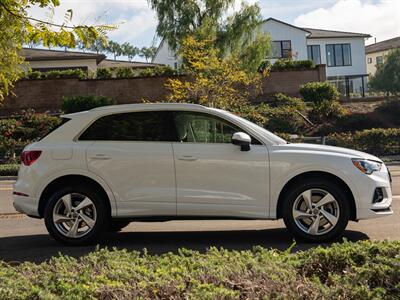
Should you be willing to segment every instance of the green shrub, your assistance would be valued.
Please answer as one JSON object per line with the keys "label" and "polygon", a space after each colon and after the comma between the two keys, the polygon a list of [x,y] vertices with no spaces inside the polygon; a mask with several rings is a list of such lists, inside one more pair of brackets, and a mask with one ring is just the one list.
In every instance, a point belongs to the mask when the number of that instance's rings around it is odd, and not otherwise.
{"label": "green shrub", "polygon": [[302,60],[282,59],[278,59],[271,67],[271,71],[290,71],[303,70],[307,70],[315,68],[315,64],[310,60]]}
{"label": "green shrub", "polygon": [[223,249],[210,248],[205,254],[181,248],[176,255],[170,252],[162,255],[141,254],[136,251],[99,249],[78,259],[65,256],[59,256],[38,265],[32,263],[8,264],[0,262],[0,299],[234,299],[381,299],[398,299],[400,276],[399,260],[400,256],[400,241],[375,242],[362,241],[354,243],[346,242],[328,247],[321,247],[292,254],[287,251],[268,250],[260,247],[245,251],[230,251]]}
{"label": "green shrub", "polygon": [[62,108],[65,113],[70,113],[89,110],[94,108],[103,106],[114,105],[115,101],[110,97],[100,96],[86,95],[84,96],[69,96],[63,98]]}
{"label": "green shrub", "polygon": [[340,95],[337,88],[326,82],[310,82],[305,84],[300,87],[300,93],[306,102],[319,103],[323,101],[333,101],[338,100]]}
{"label": "green shrub", "polygon": [[26,77],[28,79],[33,79],[31,80],[39,79],[43,78],[42,73],[38,71],[32,71],[28,72],[28,73]]}
{"label": "green shrub", "polygon": [[169,66],[157,66],[153,68],[147,68],[140,71],[138,75],[140,77],[146,77],[165,76],[170,76],[177,75],[177,71]]}
{"label": "green shrub", "polygon": [[375,116],[370,114],[363,114],[349,114],[342,117],[338,119],[335,125],[335,131],[349,132],[360,131],[358,130],[377,128],[383,128],[387,127],[385,123],[381,120]]}
{"label": "green shrub", "polygon": [[140,71],[138,76],[141,77],[153,77],[155,76],[154,69],[152,68],[145,68],[147,69],[140,70]]}
{"label": "green shrub", "polygon": [[311,109],[309,113],[309,118],[314,122],[319,123],[323,123],[341,118],[347,114],[347,112],[345,108],[337,101],[335,101],[323,100],[323,101],[311,104]]}
{"label": "green shrub", "polygon": [[264,73],[266,71],[270,71],[272,66],[271,62],[268,60],[264,60],[260,65],[258,69],[259,74],[260,73]]}
{"label": "green shrub", "polygon": [[389,121],[390,122],[395,126],[400,126],[400,100],[398,99],[394,100],[386,101],[376,109],[376,112],[383,117],[385,121]]}
{"label": "green shrub", "polygon": [[42,78],[51,79],[65,78],[66,79],[71,78],[84,79],[87,77],[87,73],[84,71],[80,69],[71,69],[67,70],[56,70],[44,72],[42,72]]}
{"label": "green shrub", "polygon": [[233,112],[241,117],[246,119],[262,127],[266,126],[268,122],[268,119],[266,115],[266,110],[269,109],[268,105],[264,104],[262,104],[257,106],[251,105],[244,105],[235,109]]}
{"label": "green shrub", "polygon": [[97,68],[96,74],[96,78],[99,79],[107,79],[112,78],[112,73],[110,69],[108,68],[99,68],[98,70]]}
{"label": "green shrub", "polygon": [[131,68],[118,68],[116,73],[116,77],[119,78],[131,78],[135,76],[135,73],[133,69]]}
{"label": "green shrub", "polygon": [[43,113],[37,113],[31,109],[29,110],[24,110],[17,114],[11,116],[11,118],[0,120],[0,144],[4,152],[4,156],[12,160],[17,156],[24,146],[42,137],[59,125],[61,121],[60,118]]}
{"label": "green shrub", "polygon": [[295,97],[291,97],[282,93],[278,93],[273,95],[272,99],[271,104],[273,107],[290,106],[295,108],[300,111],[300,112],[305,111],[306,107],[305,102],[300,98]]}
{"label": "green shrub", "polygon": [[17,164],[0,164],[0,176],[17,176],[18,174],[19,166],[21,165]]}
{"label": "green shrub", "polygon": [[266,129],[273,132],[288,133],[292,134],[299,133],[303,132],[303,128],[305,124],[303,119],[295,107],[287,106],[282,106],[280,107],[272,108],[267,112],[268,122]]}
{"label": "green shrub", "polygon": [[153,69],[155,77],[156,76],[172,76],[177,74],[176,70],[167,65],[163,66],[157,66]]}
{"label": "green shrub", "polygon": [[400,154],[400,128],[394,128],[384,129],[380,128],[378,129],[370,129],[361,131],[357,131],[353,133],[334,133],[328,136],[326,140],[326,144],[337,146],[355,149],[361,151],[367,152],[376,155],[387,155]]}

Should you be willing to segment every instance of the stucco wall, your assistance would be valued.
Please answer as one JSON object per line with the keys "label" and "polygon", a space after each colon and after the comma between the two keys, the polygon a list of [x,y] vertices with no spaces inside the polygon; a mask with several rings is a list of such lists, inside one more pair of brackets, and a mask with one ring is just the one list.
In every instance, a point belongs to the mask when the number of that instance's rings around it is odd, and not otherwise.
{"label": "stucco wall", "polygon": [[[380,56],[384,57],[383,58],[383,61],[385,61],[385,56],[390,52],[388,51],[380,51],[378,52],[366,54],[366,56],[367,70],[368,74],[373,75],[375,74],[377,68],[376,63],[376,58]],[[372,58],[372,62],[370,63],[368,63],[368,58]]]}
{"label": "stucco wall", "polygon": [[[82,95],[99,95],[112,97],[118,104],[135,103],[139,102],[143,99],[151,101],[159,101],[164,99],[168,93],[164,86],[168,77],[154,77],[152,78],[112,79],[102,80],[55,79],[35,80],[22,80],[16,83],[14,91],[15,95],[11,95],[6,98],[4,104],[0,109],[0,115],[5,116],[23,109],[32,108],[39,112],[60,110],[62,102],[63,96]],[[253,93],[251,101],[256,102],[268,101],[269,95],[280,92],[295,96],[299,96],[299,86],[307,82],[314,81],[325,81],[325,67],[321,66],[315,70],[283,72],[271,72],[270,76],[263,80],[262,85],[262,93]]]}
{"label": "stucco wall", "polygon": [[298,60],[307,60],[307,44],[306,40],[307,32],[281,23],[274,20],[269,20],[262,24],[262,28],[263,32],[268,33],[270,36],[271,41],[277,41],[290,40],[292,49],[293,59]]}
{"label": "stucco wall", "polygon": [[326,44],[344,44],[349,43],[351,46],[351,55],[352,65],[350,66],[326,67],[327,77],[334,76],[356,75],[360,75],[367,74],[365,52],[365,47],[364,38],[327,38],[323,39],[308,39],[307,42],[308,45],[320,45],[321,53],[321,63],[326,65]]}
{"label": "stucco wall", "polygon": [[78,59],[74,60],[57,60],[49,61],[51,60],[41,61],[30,61],[28,62],[31,68],[53,68],[60,67],[64,68],[73,67],[86,67],[91,71],[95,72],[97,70],[97,66],[96,59]]}
{"label": "stucco wall", "polygon": [[154,63],[167,65],[173,68],[175,68],[176,64],[178,64],[179,66],[179,61],[175,55],[174,51],[173,51],[169,48],[167,43],[163,40],[153,60],[151,61]]}

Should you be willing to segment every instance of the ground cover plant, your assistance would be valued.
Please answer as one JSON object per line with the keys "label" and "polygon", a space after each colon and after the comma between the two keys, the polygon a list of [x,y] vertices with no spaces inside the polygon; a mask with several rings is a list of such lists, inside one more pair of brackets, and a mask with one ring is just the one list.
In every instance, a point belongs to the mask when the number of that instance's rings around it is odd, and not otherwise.
{"label": "ground cover plant", "polygon": [[182,249],[176,254],[169,253],[159,256],[124,250],[112,250],[100,249],[79,259],[64,256],[54,257],[50,261],[37,265],[32,263],[12,264],[0,263],[0,299],[189,299],[383,299],[398,299],[400,292],[400,241],[382,242],[361,241],[354,243],[350,242],[338,243],[326,248],[320,247],[290,255],[290,250],[283,252],[256,247],[252,250],[244,251],[234,251],[212,248],[205,253]]}

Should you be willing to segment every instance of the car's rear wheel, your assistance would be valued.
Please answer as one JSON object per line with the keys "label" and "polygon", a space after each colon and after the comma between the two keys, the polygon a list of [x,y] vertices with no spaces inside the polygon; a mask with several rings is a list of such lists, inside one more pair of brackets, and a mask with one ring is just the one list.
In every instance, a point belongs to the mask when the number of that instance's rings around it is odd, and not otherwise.
{"label": "car's rear wheel", "polygon": [[294,186],[290,192],[286,195],[283,205],[283,217],[285,224],[290,232],[297,238],[304,241],[313,242],[323,242],[335,240],[342,235],[348,223],[350,212],[349,198],[341,186],[333,181],[320,178],[310,178]]}
{"label": "car's rear wheel", "polygon": [[72,187],[66,187],[54,192],[50,197],[45,210],[45,224],[48,231],[53,238],[65,244],[76,245],[88,244],[96,240],[102,232],[104,232],[109,221],[105,200],[96,190],[90,187]]}

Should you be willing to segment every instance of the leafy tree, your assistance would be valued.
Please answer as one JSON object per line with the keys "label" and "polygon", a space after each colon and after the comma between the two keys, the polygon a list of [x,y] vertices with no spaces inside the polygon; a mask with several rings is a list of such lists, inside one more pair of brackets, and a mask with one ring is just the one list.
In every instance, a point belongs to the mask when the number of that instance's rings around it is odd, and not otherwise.
{"label": "leafy tree", "polygon": [[96,54],[103,53],[106,49],[107,42],[101,39],[95,39],[91,44],[88,49],[91,51],[98,53]]}
{"label": "leafy tree", "polygon": [[135,47],[127,42],[126,42],[121,45],[122,54],[128,57],[129,61],[130,61],[139,53],[139,49],[136,47]]}
{"label": "leafy tree", "polygon": [[0,60],[0,101],[4,100],[4,95],[7,95],[14,82],[18,80],[22,74],[22,70],[20,66],[25,60],[19,55],[19,51],[24,43],[37,43],[41,42],[45,47],[56,46],[69,47],[74,48],[78,42],[83,42],[87,47],[94,39],[101,39],[106,40],[106,32],[115,28],[115,26],[105,25],[92,26],[82,25],[69,25],[72,18],[72,10],[67,11],[63,24],[55,24],[50,21],[44,21],[29,16],[27,9],[33,5],[37,5],[43,9],[50,7],[55,7],[59,5],[59,0],[0,0],[0,26],[1,30],[0,39],[0,47],[1,51]]}
{"label": "leafy tree", "polygon": [[149,0],[151,7],[156,11],[158,18],[157,33],[160,37],[164,38],[172,50],[177,51],[184,38],[189,36],[193,36],[200,40],[212,37],[219,56],[224,57],[228,55],[232,55],[240,56],[238,62],[241,67],[248,72],[255,72],[270,50],[270,45],[268,36],[261,32],[261,26],[262,18],[258,4],[251,5],[244,3],[239,11],[227,17],[226,14],[227,10],[235,4],[236,0],[214,0],[216,1],[202,0],[179,1],[171,0]]}
{"label": "leafy tree", "polygon": [[115,61],[118,56],[122,55],[122,49],[120,45],[116,42],[112,41],[109,41],[107,46],[106,49],[107,52],[113,54],[114,58]]}
{"label": "leafy tree", "polygon": [[155,55],[157,50],[157,48],[153,46],[149,47],[144,47],[140,49],[139,55],[140,57],[144,57],[147,62],[152,59]]}
{"label": "leafy tree", "polygon": [[247,101],[250,90],[259,87],[260,81],[259,79],[260,75],[251,76],[239,68],[238,58],[233,56],[222,59],[219,55],[220,50],[213,47],[214,42],[211,38],[204,40],[198,40],[193,37],[188,37],[183,39],[179,53],[186,62],[184,66],[184,72],[192,79],[188,80],[178,78],[174,79],[169,79],[166,84],[166,88],[170,91],[170,95],[166,98],[168,102],[184,102],[195,103],[235,111],[240,110],[243,105],[248,105]]}
{"label": "leafy tree", "polygon": [[395,95],[400,93],[400,48],[392,51],[385,57],[385,61],[383,65],[378,66],[377,70],[374,76],[370,78],[369,85],[372,90],[377,91],[384,92],[388,94],[393,94]]}

